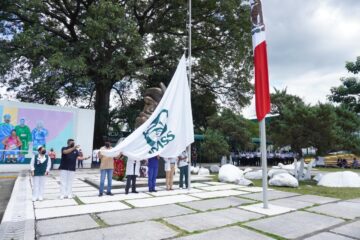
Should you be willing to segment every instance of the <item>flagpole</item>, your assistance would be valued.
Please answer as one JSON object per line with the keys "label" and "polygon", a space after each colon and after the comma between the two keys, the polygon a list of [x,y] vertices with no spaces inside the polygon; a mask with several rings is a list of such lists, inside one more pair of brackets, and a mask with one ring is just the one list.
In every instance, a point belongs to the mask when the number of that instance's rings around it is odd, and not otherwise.
{"label": "flagpole", "polygon": [[265,120],[266,118],[265,117],[259,122],[260,130],[260,148],[261,152],[262,172],[262,177],[263,197],[263,208],[268,209],[268,202],[267,189],[268,185],[267,181],[268,177],[267,170],[267,160],[266,141],[266,131]]}
{"label": "flagpole", "polygon": [[[189,82],[190,98],[191,96],[191,90],[192,74],[191,70],[192,64],[192,58],[191,60],[192,54],[191,50],[192,48],[191,43],[191,39],[192,21],[191,23],[192,17],[192,2],[193,1],[189,0],[189,22],[188,29],[189,27],[188,48],[188,52],[189,70]],[[188,157],[189,161],[188,170],[188,189],[190,192],[191,188],[191,147],[191,143],[187,148]]]}

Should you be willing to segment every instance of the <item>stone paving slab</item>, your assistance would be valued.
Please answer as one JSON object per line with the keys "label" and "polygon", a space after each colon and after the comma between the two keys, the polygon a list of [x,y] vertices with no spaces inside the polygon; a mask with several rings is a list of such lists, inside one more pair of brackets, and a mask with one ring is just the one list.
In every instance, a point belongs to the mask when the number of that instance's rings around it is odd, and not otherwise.
{"label": "stone paving slab", "polygon": [[180,204],[200,211],[207,211],[213,209],[218,209],[232,207],[240,206],[241,205],[250,203],[254,203],[254,201],[252,200],[243,199],[236,197],[226,197],[224,198],[220,198],[204,200],[197,201],[185,203]]}
{"label": "stone paving slab", "polygon": [[47,188],[44,189],[44,194],[51,194],[55,193],[59,194],[60,192],[60,186],[56,188],[45,189]]}
{"label": "stone paving slab", "polygon": [[231,240],[269,240],[274,239],[264,235],[236,226],[232,226],[234,227],[229,227],[216,230],[213,230],[205,232],[199,234],[195,234],[184,237],[176,238],[178,240],[218,240],[222,239]]}
{"label": "stone paving slab", "polygon": [[235,208],[230,208],[228,209],[220,210],[200,213],[181,216],[163,219],[173,225],[189,232],[204,230],[215,228],[239,222],[247,221],[251,219],[255,219],[263,217],[263,215],[253,213]]}
{"label": "stone paving slab", "polygon": [[170,238],[175,236],[179,233],[158,222],[150,221],[148,222],[144,222],[124,225],[104,228],[89,230],[75,232],[71,233],[55,235],[44,237],[40,237],[40,240],[63,240],[67,239],[82,240],[100,240],[98,239],[107,240],[123,239],[126,240],[157,240]]}
{"label": "stone paving slab", "polygon": [[289,213],[282,215],[276,216],[258,220],[247,223],[245,225],[261,231],[273,234],[280,236],[284,238],[295,239],[317,231],[319,231],[336,225],[344,222],[344,220],[336,218],[307,212],[303,211],[299,211],[295,212]]}
{"label": "stone paving slab", "polygon": [[338,201],[341,199],[327,197],[312,195],[298,195],[300,196],[296,196],[289,198],[293,200],[306,202],[316,204],[324,204],[332,202]]}
{"label": "stone paving slab", "polygon": [[245,194],[247,194],[247,192],[240,191],[236,190],[222,190],[224,191],[219,191],[207,192],[199,193],[189,194],[192,196],[203,199],[212,198],[222,197],[233,196]]}
{"label": "stone paving slab", "polygon": [[43,236],[44,235],[57,234],[69,232],[73,231],[77,231],[99,227],[97,223],[88,215],[81,215],[79,216],[67,217],[59,218],[44,220],[37,221],[37,235]]}
{"label": "stone paving slab", "polygon": [[[274,191],[268,191],[268,200],[272,200],[277,199],[290,197],[294,196],[298,196],[299,194],[288,192],[277,191],[273,190]],[[259,201],[262,201],[263,199],[263,193],[259,192],[260,193],[254,193],[241,196],[244,197]]]}
{"label": "stone paving slab", "polygon": [[165,205],[169,204],[187,202],[199,200],[196,198],[191,196],[185,195],[173,195],[175,196],[156,197],[144,199],[124,200],[128,203],[135,207],[149,207],[154,206]]}
{"label": "stone paving slab", "polygon": [[235,189],[239,189],[239,187],[242,188],[241,186],[233,184],[221,184],[223,185],[218,185],[202,187],[198,187],[199,189],[207,191],[213,191],[224,190]]}
{"label": "stone paving slab", "polygon": [[323,239],[330,240],[353,240],[352,238],[348,238],[343,236],[332,233],[326,232],[324,232],[310,237],[308,238],[303,239],[305,240],[325,240]]}
{"label": "stone paving slab", "polygon": [[139,193],[137,194],[127,194],[129,195],[123,194],[117,194],[112,196],[104,195],[101,197],[97,196],[83,197],[79,197],[79,198],[83,203],[88,204],[96,203],[111,202],[126,200],[133,199],[140,199],[147,198],[151,197],[151,196],[145,193]]}
{"label": "stone paving slab", "polygon": [[302,201],[295,200],[291,198],[284,198],[282,199],[272,200],[269,202],[270,204],[285,207],[292,208],[298,210],[296,209],[301,209],[307,207],[313,206],[315,204],[313,203]]}
{"label": "stone paving slab", "polygon": [[38,209],[41,208],[45,208],[58,207],[65,206],[78,205],[76,201],[73,199],[67,199],[59,200],[61,199],[58,199],[54,200],[48,200],[38,201],[34,202],[34,207]]}
{"label": "stone paving slab", "polygon": [[360,239],[360,221],[356,221],[339,227],[331,230],[332,232],[342,234],[351,237],[355,238]]}
{"label": "stone paving slab", "polygon": [[269,216],[277,215],[293,211],[295,211],[295,209],[276,205],[268,204],[268,208],[265,209],[263,206],[263,203],[257,203],[259,204],[255,204],[244,206],[240,206],[240,208],[245,210],[261,214]]}
{"label": "stone paving slab", "polygon": [[97,191],[99,190],[91,186],[87,186],[85,187],[73,187],[72,189],[73,193],[81,192],[94,191],[94,190]]}
{"label": "stone paving slab", "polygon": [[[244,187],[240,189],[243,191],[255,193],[261,192],[263,191],[262,187]],[[273,189],[269,189],[268,187],[268,191],[273,191]]]}
{"label": "stone paving slab", "polygon": [[360,217],[360,205],[359,203],[349,202],[337,202],[335,203],[331,203],[307,209],[308,211],[325,214],[326,215],[348,219],[354,219],[358,217]]}
{"label": "stone paving slab", "polygon": [[171,191],[165,191],[151,192],[150,194],[157,197],[164,196],[168,196],[182,194],[197,193],[204,192],[204,191],[197,189],[191,189],[190,191],[187,189],[175,189]]}
{"label": "stone paving slab", "polygon": [[360,198],[355,198],[357,199],[351,199],[345,201],[349,202],[360,203]]}
{"label": "stone paving slab", "polygon": [[89,204],[85,205],[71,206],[58,207],[50,208],[37,209],[35,210],[35,214],[37,219],[43,219],[59,217],[71,216],[92,213],[96,213],[101,212],[112,211],[125,209],[129,209],[130,207],[120,202],[110,202],[108,203]]}
{"label": "stone paving slab", "polygon": [[209,182],[204,182],[205,184],[214,185],[223,185],[228,183],[218,182],[211,181]]}
{"label": "stone paving slab", "polygon": [[197,182],[193,183],[191,183],[191,187],[196,187],[194,188],[201,187],[210,186],[208,184]]}
{"label": "stone paving slab", "polygon": [[138,208],[120,211],[103,213],[97,214],[104,222],[110,225],[114,225],[125,224],[135,222],[145,221],[149,220],[162,218],[182,215],[186,214],[195,213],[195,211],[179,206],[175,204],[168,205],[158,206],[153,207],[143,208]]}

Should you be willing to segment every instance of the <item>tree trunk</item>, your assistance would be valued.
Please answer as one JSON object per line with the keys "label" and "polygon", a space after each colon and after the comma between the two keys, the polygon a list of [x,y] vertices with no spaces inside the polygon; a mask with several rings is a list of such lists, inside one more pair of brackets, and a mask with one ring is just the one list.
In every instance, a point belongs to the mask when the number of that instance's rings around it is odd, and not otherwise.
{"label": "tree trunk", "polygon": [[98,149],[102,146],[104,145],[104,141],[108,135],[109,112],[110,100],[110,95],[112,87],[107,85],[103,83],[106,81],[102,81],[95,85],[96,90],[95,103],[94,105],[95,109],[95,123],[94,134],[93,147],[94,149]]}

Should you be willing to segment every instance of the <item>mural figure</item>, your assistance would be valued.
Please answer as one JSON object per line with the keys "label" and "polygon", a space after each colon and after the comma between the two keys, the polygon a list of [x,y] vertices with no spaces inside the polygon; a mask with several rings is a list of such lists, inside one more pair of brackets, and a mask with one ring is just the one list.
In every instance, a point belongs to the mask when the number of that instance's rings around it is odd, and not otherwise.
{"label": "mural figure", "polygon": [[11,135],[11,131],[15,128],[14,127],[11,123],[10,124],[11,118],[10,114],[5,114],[4,117],[4,122],[0,124],[0,161],[5,161],[4,154],[5,147],[3,143],[4,140]]}
{"label": "mural figure", "polygon": [[20,124],[15,127],[15,130],[17,135],[22,143],[21,150],[19,157],[19,161],[22,162],[24,161],[26,153],[27,155],[28,153],[30,143],[32,140],[32,135],[30,129],[26,124],[25,126],[25,118],[21,118],[20,120]]}
{"label": "mural figure", "polygon": [[33,129],[32,134],[33,147],[33,151],[37,151],[37,146],[41,146],[45,147],[46,145],[46,138],[48,135],[48,130],[44,128],[43,123],[42,121],[38,121],[35,129]]}

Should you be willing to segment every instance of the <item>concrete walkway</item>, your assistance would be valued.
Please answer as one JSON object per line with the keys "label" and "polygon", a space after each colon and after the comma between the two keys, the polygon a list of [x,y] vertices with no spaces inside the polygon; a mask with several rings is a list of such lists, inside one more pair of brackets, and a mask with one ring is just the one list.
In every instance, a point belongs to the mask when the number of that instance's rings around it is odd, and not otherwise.
{"label": "concrete walkway", "polygon": [[[338,199],[307,195],[303,195],[273,190],[269,190],[270,209],[264,210],[259,201],[262,195],[261,188],[253,187],[244,187],[237,185],[214,182],[210,180],[194,183],[191,191],[176,188],[172,191],[166,191],[161,185],[156,193],[148,193],[146,187],[138,187],[140,193],[125,195],[123,188],[114,189],[115,196],[98,197],[98,188],[84,180],[98,178],[98,171],[90,170],[77,172],[73,190],[76,197],[72,199],[59,200],[59,177],[56,171],[46,181],[45,200],[32,204],[31,199],[31,179],[27,176],[22,176],[17,179],[9,206],[4,217],[5,221],[0,226],[0,239],[39,239],[43,240],[56,239],[96,240],[101,239],[133,239],[196,239],[217,240],[222,239],[231,240],[246,239],[250,240],[275,239],[328,239],[360,239],[360,199],[354,199],[343,202]],[[16,223],[20,226],[17,231],[11,231]],[[15,202],[17,198],[24,202],[21,206]],[[16,214],[21,215],[21,221],[16,222]]]}

